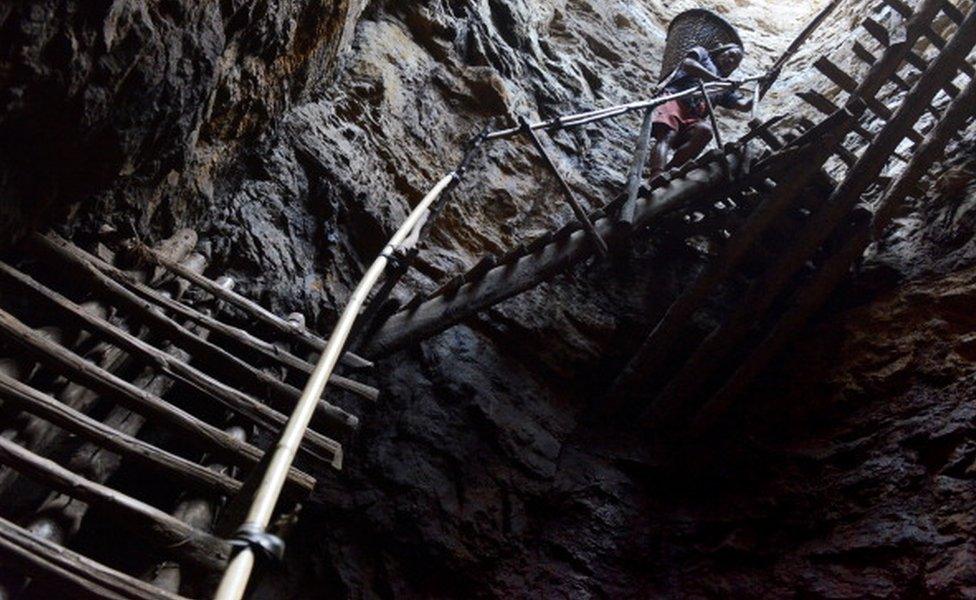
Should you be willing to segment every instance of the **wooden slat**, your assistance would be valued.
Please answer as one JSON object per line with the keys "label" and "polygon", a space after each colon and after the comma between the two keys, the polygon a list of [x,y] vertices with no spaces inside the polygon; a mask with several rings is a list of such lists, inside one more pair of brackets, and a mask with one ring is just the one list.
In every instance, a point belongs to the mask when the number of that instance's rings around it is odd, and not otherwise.
{"label": "wooden slat", "polygon": [[799,197],[842,141],[854,120],[853,116],[838,110],[831,119],[834,123],[828,134],[808,133],[803,155],[792,161],[789,171],[771,177],[778,182],[772,191],[765,194],[763,199],[729,241],[720,255],[707,266],[705,270],[670,306],[616,380],[604,410],[611,414],[629,410],[635,392],[646,389],[648,383],[661,376],[664,365],[672,353],[676,340],[681,336],[690,320],[716,288],[742,265],[759,239],[789,211],[799,207]]}
{"label": "wooden slat", "polygon": [[[187,350],[200,362],[214,369],[220,369],[223,375],[256,394],[264,395],[275,408],[283,412],[290,412],[300,396],[300,391],[273,378],[219,347],[195,334],[154,308],[119,281],[132,281],[125,273],[106,264],[75,246],[53,235],[46,236],[35,234],[29,239],[35,248],[64,260],[68,264],[75,266],[78,276],[87,278],[90,282],[119,299],[149,325],[157,328]],[[320,400],[317,407],[318,414],[332,426],[342,429],[355,429],[358,425],[358,418],[327,402]]]}
{"label": "wooden slat", "polygon": [[[209,376],[187,363],[160,350],[102,319],[81,310],[79,306],[63,296],[4,263],[0,262],[0,274],[15,282],[62,311],[67,317],[83,324],[86,329],[100,335],[132,355],[140,358],[176,380],[219,402],[239,415],[268,430],[278,432],[287,421],[287,417],[245,394]],[[341,454],[341,446],[336,442],[311,431],[304,441],[310,450],[323,457],[325,461],[333,465]]]}
{"label": "wooden slat", "polygon": [[[6,339],[22,347],[28,352],[74,380],[97,392],[113,399],[134,411],[178,428],[183,434],[181,438],[206,450],[217,452],[238,464],[252,466],[258,463],[263,453],[254,447],[231,438],[221,431],[154,395],[144,391],[87,361],[69,350],[49,341],[5,311],[0,310],[0,332],[6,334]],[[311,492],[315,480],[294,469],[289,477],[290,483]]]}
{"label": "wooden slat", "polygon": [[159,589],[139,580],[105,566],[63,547],[38,538],[6,519],[0,518],[0,554],[7,565],[22,571],[29,576],[44,582],[47,587],[64,594],[64,598],[83,600],[187,600],[182,597]]}
{"label": "wooden slat", "polygon": [[114,521],[157,544],[168,553],[172,554],[210,571],[218,571],[225,566],[230,550],[229,544],[218,538],[190,527],[162,511],[112,489],[76,475],[52,461],[32,453],[10,441],[0,438],[0,462],[35,480],[83,502],[98,506],[108,512]]}
{"label": "wooden slat", "polygon": [[17,408],[47,421],[90,442],[177,479],[182,483],[204,491],[230,495],[236,493],[241,487],[240,483],[232,478],[209,470],[193,462],[172,454],[136,438],[117,431],[60,403],[53,398],[23,383],[0,374],[0,397]]}

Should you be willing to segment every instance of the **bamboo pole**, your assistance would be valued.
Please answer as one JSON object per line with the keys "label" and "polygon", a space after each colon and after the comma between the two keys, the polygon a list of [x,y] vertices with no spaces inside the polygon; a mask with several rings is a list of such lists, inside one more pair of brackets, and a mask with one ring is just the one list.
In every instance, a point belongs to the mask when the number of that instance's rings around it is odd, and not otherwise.
{"label": "bamboo pole", "polygon": [[[279,440],[243,524],[264,531],[271,519],[280,494],[285,475],[295,456],[298,447],[311,419],[317,399],[321,396],[331,371],[335,368],[351,330],[370,292],[382,275],[390,258],[402,243],[427,214],[429,209],[448,185],[458,177],[454,171],[441,180],[413,210],[365,274],[346,305],[313,374],[308,381],[297,406]],[[215,595],[217,600],[239,600],[245,592],[256,557],[250,548],[243,548],[233,556]]]}

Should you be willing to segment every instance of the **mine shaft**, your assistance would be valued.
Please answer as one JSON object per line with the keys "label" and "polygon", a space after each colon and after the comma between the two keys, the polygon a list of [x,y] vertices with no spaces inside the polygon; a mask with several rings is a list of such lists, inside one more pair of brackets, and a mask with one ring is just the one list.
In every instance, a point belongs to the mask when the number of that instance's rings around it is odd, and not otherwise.
{"label": "mine shaft", "polygon": [[969,0],[824,0],[802,5],[777,0],[695,3],[596,1],[401,3],[375,0],[257,3],[29,1],[0,8],[0,281],[0,598],[422,598],[501,597],[966,598],[976,589],[976,419],[972,391],[976,368],[976,135],[976,6]]}

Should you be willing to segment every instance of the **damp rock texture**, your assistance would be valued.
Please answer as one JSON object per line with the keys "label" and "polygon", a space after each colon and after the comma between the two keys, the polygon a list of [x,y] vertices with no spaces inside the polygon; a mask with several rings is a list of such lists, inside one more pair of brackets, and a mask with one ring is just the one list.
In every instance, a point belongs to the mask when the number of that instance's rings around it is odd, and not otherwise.
{"label": "damp rock texture", "polygon": [[[973,372],[974,231],[976,216],[971,143],[955,145],[925,194],[908,207],[843,291],[718,432],[703,440],[660,435],[598,419],[606,387],[674,296],[704,265],[704,257],[693,249],[656,244],[653,231],[624,257],[584,266],[380,363],[374,381],[385,393],[375,405],[338,395],[334,401],[362,414],[363,429],[347,445],[344,471],[323,477],[291,535],[288,570],[268,575],[256,595],[269,598],[640,597],[972,597],[975,593]],[[24,2],[0,6],[0,206],[15,231],[25,221],[55,224],[85,243],[105,228],[161,239],[179,227],[194,227],[215,274],[229,272],[242,291],[281,313],[301,309],[324,334],[366,265],[413,204],[460,160],[463,144],[491,119],[540,118],[643,98],[655,84],[668,18],[697,3],[617,0],[494,0],[255,2]],[[395,293],[403,299],[433,288],[486,253],[504,251],[572,218],[558,188],[524,140],[487,147],[424,243],[417,266]],[[597,207],[621,191],[639,121],[635,116],[554,136],[547,141],[560,169],[588,207]],[[761,73],[823,2],[704,2],[740,27],[748,48],[743,74]],[[818,53],[835,51],[872,2],[848,2],[787,71],[763,111],[800,113],[790,93],[824,84],[808,67]],[[727,138],[742,130],[743,118],[722,113]],[[856,58],[841,55],[836,62],[856,73]]]}
{"label": "damp rock texture", "polygon": [[28,226],[87,219],[90,227],[123,223],[139,233],[163,235],[208,211],[225,168],[239,157],[239,149],[261,137],[287,109],[329,79],[336,54],[350,38],[363,0],[257,1],[196,2],[191,0],[63,2],[52,0],[4,3],[0,10],[0,238],[5,244]]}

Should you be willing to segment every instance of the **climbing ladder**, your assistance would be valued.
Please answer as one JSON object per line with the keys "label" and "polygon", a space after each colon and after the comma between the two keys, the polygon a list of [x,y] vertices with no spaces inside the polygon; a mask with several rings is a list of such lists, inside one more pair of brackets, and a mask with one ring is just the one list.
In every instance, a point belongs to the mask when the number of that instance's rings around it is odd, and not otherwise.
{"label": "climbing ladder", "polygon": [[[3,290],[15,291],[0,309],[0,335],[9,353],[0,363],[0,402],[8,418],[0,437],[0,493],[4,508],[0,521],[0,594],[6,599],[26,591],[40,598],[56,591],[74,597],[175,598],[181,590],[206,594],[232,552],[235,505],[249,502],[248,478],[258,473],[264,449],[281,428],[300,393],[290,382],[300,382],[313,368],[308,358],[327,343],[307,330],[299,314],[282,319],[232,291],[233,280],[226,277],[213,281],[200,274],[207,261],[191,249],[196,235],[183,231],[158,250],[136,247],[129,252],[148,266],[127,272],[113,264],[120,255],[103,245],[96,256],[54,235],[33,235],[18,254],[33,257],[22,265],[0,261]],[[286,508],[307,497],[315,484],[310,468],[342,468],[341,439],[359,426],[356,417],[322,399],[317,406],[317,426],[304,437],[300,462],[286,477]],[[91,508],[120,529],[111,554],[142,556],[143,578],[129,576],[64,547],[84,528]],[[168,483],[167,490],[112,489],[113,475],[127,465]],[[370,401],[378,397],[377,389],[335,374],[331,384]],[[263,333],[261,338],[219,317],[236,313]],[[356,368],[369,368],[370,362],[348,353],[344,362]]]}
{"label": "climbing ladder", "polygon": [[[206,261],[178,242],[151,249],[113,244],[90,253],[54,235],[34,235],[23,250],[33,261],[0,261],[0,278],[22,294],[0,305],[0,341],[20,352],[0,361],[1,410],[17,425],[0,434],[0,497],[22,499],[4,505],[0,528],[4,592],[15,594],[29,578],[75,597],[168,598],[212,592],[214,575],[230,563],[219,592],[221,598],[240,598],[256,557],[275,558],[280,541],[264,532],[272,515],[288,510],[311,490],[313,465],[341,466],[342,438],[357,427],[356,417],[321,397],[326,382],[364,399],[376,399],[378,390],[332,372],[336,364],[362,370],[379,358],[427,338],[605,252],[621,251],[636,236],[708,235],[714,248],[704,269],[672,303],[599,404],[609,417],[709,426],[724,414],[821,306],[972,117],[976,103],[973,65],[965,60],[976,44],[976,12],[943,0],[923,0],[913,7],[900,0],[884,0],[882,7],[902,21],[891,30],[872,14],[851,50],[867,71],[855,78],[825,57],[815,62],[825,85],[799,95],[823,116],[819,122],[781,117],[751,123],[747,136],[651,181],[630,205],[626,194],[587,214],[551,161],[542,134],[653,107],[649,101],[481,134],[458,169],[435,185],[367,273],[328,341],[314,335],[297,319],[282,319],[230,290],[228,280],[203,277]],[[480,144],[515,136],[525,136],[545,160],[574,212],[575,220],[501,255],[485,255],[474,267],[401,305],[391,294],[417,254],[416,242],[429,228]],[[132,564],[105,565],[70,548],[89,506],[125,529],[137,555],[146,541],[150,569],[134,570]],[[113,489],[112,475],[131,463],[154,473],[185,493],[138,498],[134,489]],[[878,96],[895,90],[902,95],[898,108],[888,108]],[[124,268],[133,257],[152,268]],[[273,453],[263,453],[285,426]],[[273,511],[282,485],[285,501]],[[303,393],[293,386],[310,376]],[[705,332],[691,324],[716,323]],[[348,339],[358,354],[345,351]]]}

